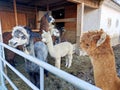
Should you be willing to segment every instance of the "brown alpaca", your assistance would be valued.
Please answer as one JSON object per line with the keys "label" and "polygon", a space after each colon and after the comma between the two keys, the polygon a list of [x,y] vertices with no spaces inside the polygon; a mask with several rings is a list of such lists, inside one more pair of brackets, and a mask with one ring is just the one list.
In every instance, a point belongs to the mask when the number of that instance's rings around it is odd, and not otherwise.
{"label": "brown alpaca", "polygon": [[98,31],[93,31],[84,33],[81,38],[80,43],[81,48],[85,51],[86,51],[89,56],[90,56],[92,65],[93,65],[94,75],[95,82],[96,86],[97,86],[103,90],[120,90],[120,80],[117,76],[115,64],[115,59],[114,55],[113,50],[110,43],[110,37],[102,30]]}

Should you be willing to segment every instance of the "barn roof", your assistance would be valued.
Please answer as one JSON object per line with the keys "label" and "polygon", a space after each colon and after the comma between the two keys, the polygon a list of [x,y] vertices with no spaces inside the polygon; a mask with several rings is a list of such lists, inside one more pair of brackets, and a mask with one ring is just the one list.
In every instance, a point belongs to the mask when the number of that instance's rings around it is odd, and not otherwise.
{"label": "barn roof", "polygon": [[[23,5],[32,7],[36,7],[41,10],[46,10],[49,5],[49,10],[55,9],[56,8],[63,7],[67,5],[75,4],[76,3],[80,3],[84,2],[85,4],[85,5],[95,8],[99,6],[98,4],[102,1],[104,0],[15,0],[16,2],[17,5]],[[5,4],[5,3],[8,4],[13,4],[13,2],[14,0],[0,0],[1,5],[2,3]]]}

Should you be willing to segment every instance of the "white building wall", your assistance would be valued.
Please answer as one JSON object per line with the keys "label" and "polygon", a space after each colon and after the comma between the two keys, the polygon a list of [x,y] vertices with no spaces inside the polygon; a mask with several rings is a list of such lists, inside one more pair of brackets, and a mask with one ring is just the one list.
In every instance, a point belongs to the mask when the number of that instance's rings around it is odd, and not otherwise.
{"label": "white building wall", "polygon": [[111,41],[112,45],[115,45],[119,43],[120,29],[120,11],[114,8],[116,6],[112,4],[114,2],[110,3],[108,4],[110,5],[111,3],[111,6],[108,6],[107,4],[103,4],[101,7],[101,13],[100,28],[101,28],[107,33],[111,36]]}
{"label": "white building wall", "polygon": [[112,36],[115,34],[119,34],[120,28],[120,22],[119,24],[120,20],[120,12],[116,11],[113,9],[106,6],[102,6],[101,16],[101,20],[100,27],[104,29],[106,32]]}
{"label": "white building wall", "polygon": [[83,31],[96,30],[98,30],[100,27],[100,17],[101,9],[94,9],[85,7],[84,14],[84,19],[83,23],[84,21]]}
{"label": "white building wall", "polygon": [[84,16],[84,22],[83,31],[86,32],[84,31],[94,30],[98,30],[102,28],[106,33],[110,35],[111,39],[111,44],[114,45],[118,44],[120,41],[120,6],[119,6],[110,0],[105,0],[102,5],[101,5],[99,9],[94,9],[85,7]]}

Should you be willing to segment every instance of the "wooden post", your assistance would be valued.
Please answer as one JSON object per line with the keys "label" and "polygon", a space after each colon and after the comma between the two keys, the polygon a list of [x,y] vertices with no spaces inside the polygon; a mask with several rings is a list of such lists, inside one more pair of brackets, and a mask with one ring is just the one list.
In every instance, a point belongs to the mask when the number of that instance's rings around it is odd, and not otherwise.
{"label": "wooden post", "polygon": [[[79,50],[80,44],[80,37],[83,31],[83,25],[84,11],[84,3],[80,3],[82,4],[77,4],[77,25],[76,23],[77,27],[77,35],[76,33],[77,38],[76,42],[77,46],[77,50]],[[79,51],[76,51],[77,54],[79,54]]]}
{"label": "wooden post", "polygon": [[37,28],[38,24],[38,13],[37,6],[35,7],[36,15],[36,27],[38,30],[38,26]]}
{"label": "wooden post", "polygon": [[49,11],[49,4],[47,2],[47,11]]}
{"label": "wooden post", "polygon": [[17,0],[13,0],[14,4],[14,8],[15,20],[15,24],[18,25],[18,21],[17,14],[16,1]]}

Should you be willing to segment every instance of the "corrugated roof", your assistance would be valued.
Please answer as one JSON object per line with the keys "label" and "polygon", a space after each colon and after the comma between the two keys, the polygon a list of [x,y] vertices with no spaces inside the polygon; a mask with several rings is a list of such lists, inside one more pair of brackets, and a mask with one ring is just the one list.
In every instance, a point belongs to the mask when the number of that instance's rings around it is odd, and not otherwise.
{"label": "corrugated roof", "polygon": [[120,0],[113,0],[114,2],[120,6]]}

